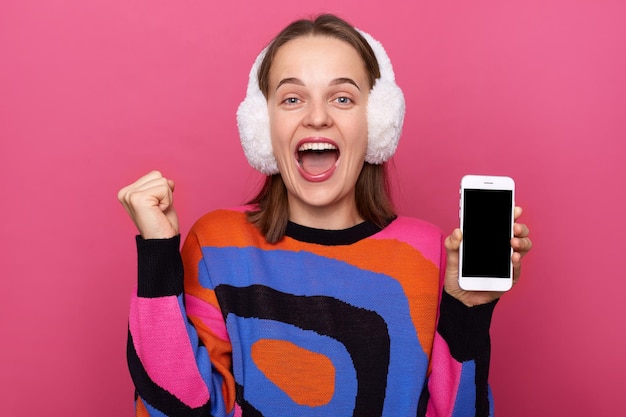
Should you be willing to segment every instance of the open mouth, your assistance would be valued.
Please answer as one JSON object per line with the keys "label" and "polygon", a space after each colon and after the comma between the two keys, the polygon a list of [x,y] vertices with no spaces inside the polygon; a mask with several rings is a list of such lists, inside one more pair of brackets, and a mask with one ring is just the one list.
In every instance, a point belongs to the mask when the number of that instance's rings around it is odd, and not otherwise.
{"label": "open mouth", "polygon": [[334,168],[339,157],[339,150],[334,144],[327,142],[305,142],[298,147],[296,156],[298,164],[302,171],[312,177],[317,177],[331,171]]}

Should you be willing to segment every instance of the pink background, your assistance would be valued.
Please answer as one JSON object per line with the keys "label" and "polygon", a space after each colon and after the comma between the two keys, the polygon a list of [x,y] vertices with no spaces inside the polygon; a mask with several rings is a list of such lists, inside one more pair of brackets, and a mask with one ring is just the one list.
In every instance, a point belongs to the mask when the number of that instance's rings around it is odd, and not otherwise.
{"label": "pink background", "polygon": [[626,55],[626,3],[620,0],[405,1],[315,1],[229,2],[145,0],[3,0],[0,4],[0,177],[2,181],[0,275],[0,416],[131,416],[133,393],[125,362],[128,302],[135,280],[134,228],[116,200],[117,190],[148,170],[157,168],[177,181],[176,199],[184,233],[203,211],[240,204],[250,197],[261,179],[246,163],[238,142],[234,113],[243,96],[249,67],[256,53],[282,26],[295,18],[324,10],[338,13],[379,38],[386,46],[406,96],[408,111],[403,137],[394,163],[396,203],[401,214],[422,217],[449,231],[457,224],[458,180],[465,173],[507,174],[517,179],[518,203],[527,208],[523,220],[531,226],[535,249],[525,260],[523,280],[498,306],[492,329],[493,349],[491,380],[499,416],[611,416],[623,414],[626,362],[623,208],[625,203]]}

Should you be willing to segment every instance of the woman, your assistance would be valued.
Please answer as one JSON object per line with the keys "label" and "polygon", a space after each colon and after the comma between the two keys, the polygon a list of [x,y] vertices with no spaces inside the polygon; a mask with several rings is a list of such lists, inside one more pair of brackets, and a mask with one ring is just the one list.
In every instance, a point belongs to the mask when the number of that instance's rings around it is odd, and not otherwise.
{"label": "woman", "polygon": [[[139,283],[130,311],[128,354],[130,372],[137,389],[137,416],[406,416],[493,415],[493,409],[487,382],[489,359],[489,324],[499,293],[465,292],[458,287],[458,250],[462,233],[457,229],[444,241],[438,229],[422,221],[395,216],[387,190],[384,162],[394,154],[404,114],[404,102],[387,57],[379,43],[335,16],[325,14],[313,20],[301,20],[288,25],[260,55],[251,72],[248,94],[237,114],[243,148],[252,166],[267,175],[265,186],[245,208],[215,211],[202,217],[189,232],[180,256],[178,222],[172,202],[174,183],[155,170],[119,192],[118,196],[138,228]],[[527,227],[517,223],[512,243],[515,280],[519,277],[520,259],[531,248]]]}

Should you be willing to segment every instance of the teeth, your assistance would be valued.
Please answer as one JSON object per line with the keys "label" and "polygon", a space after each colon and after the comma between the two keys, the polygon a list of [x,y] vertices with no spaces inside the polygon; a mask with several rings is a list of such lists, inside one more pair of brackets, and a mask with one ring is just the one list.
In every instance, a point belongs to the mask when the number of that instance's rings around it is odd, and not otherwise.
{"label": "teeth", "polygon": [[317,151],[332,150],[336,150],[337,148],[333,145],[329,143],[321,142],[309,142],[304,144],[298,148],[298,151]]}

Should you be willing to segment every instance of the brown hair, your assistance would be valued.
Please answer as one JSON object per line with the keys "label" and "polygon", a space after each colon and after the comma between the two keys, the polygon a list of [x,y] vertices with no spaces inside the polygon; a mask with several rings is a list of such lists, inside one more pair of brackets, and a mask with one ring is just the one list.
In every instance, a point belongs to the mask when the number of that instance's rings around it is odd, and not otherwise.
{"label": "brown hair", "polygon": [[[357,51],[363,60],[371,88],[380,76],[379,66],[372,48],[356,29],[347,22],[336,16],[328,14],[324,14],[312,19],[303,19],[293,22],[280,32],[269,45],[258,72],[258,81],[260,89],[266,98],[268,97],[269,83],[269,73],[276,53],[280,47],[291,40],[304,36],[317,35],[328,36],[347,42]],[[279,173],[267,177],[259,193],[247,203],[257,205],[252,211],[247,212],[248,220],[259,228],[269,243],[276,243],[284,237],[289,217],[289,211],[286,187]],[[356,208],[362,218],[382,228],[386,226],[395,215],[390,196],[386,164],[376,165],[365,162],[357,181],[355,191]]]}
{"label": "brown hair", "polygon": [[323,14],[312,20],[303,19],[295,21],[289,25],[279,33],[269,45],[258,72],[258,78],[259,88],[267,99],[269,87],[269,73],[275,56],[279,48],[288,42],[299,37],[317,35],[333,37],[348,43],[356,50],[363,60],[371,89],[376,79],[380,78],[380,69],[374,52],[369,44],[357,30],[347,22],[336,16],[329,14]]}

